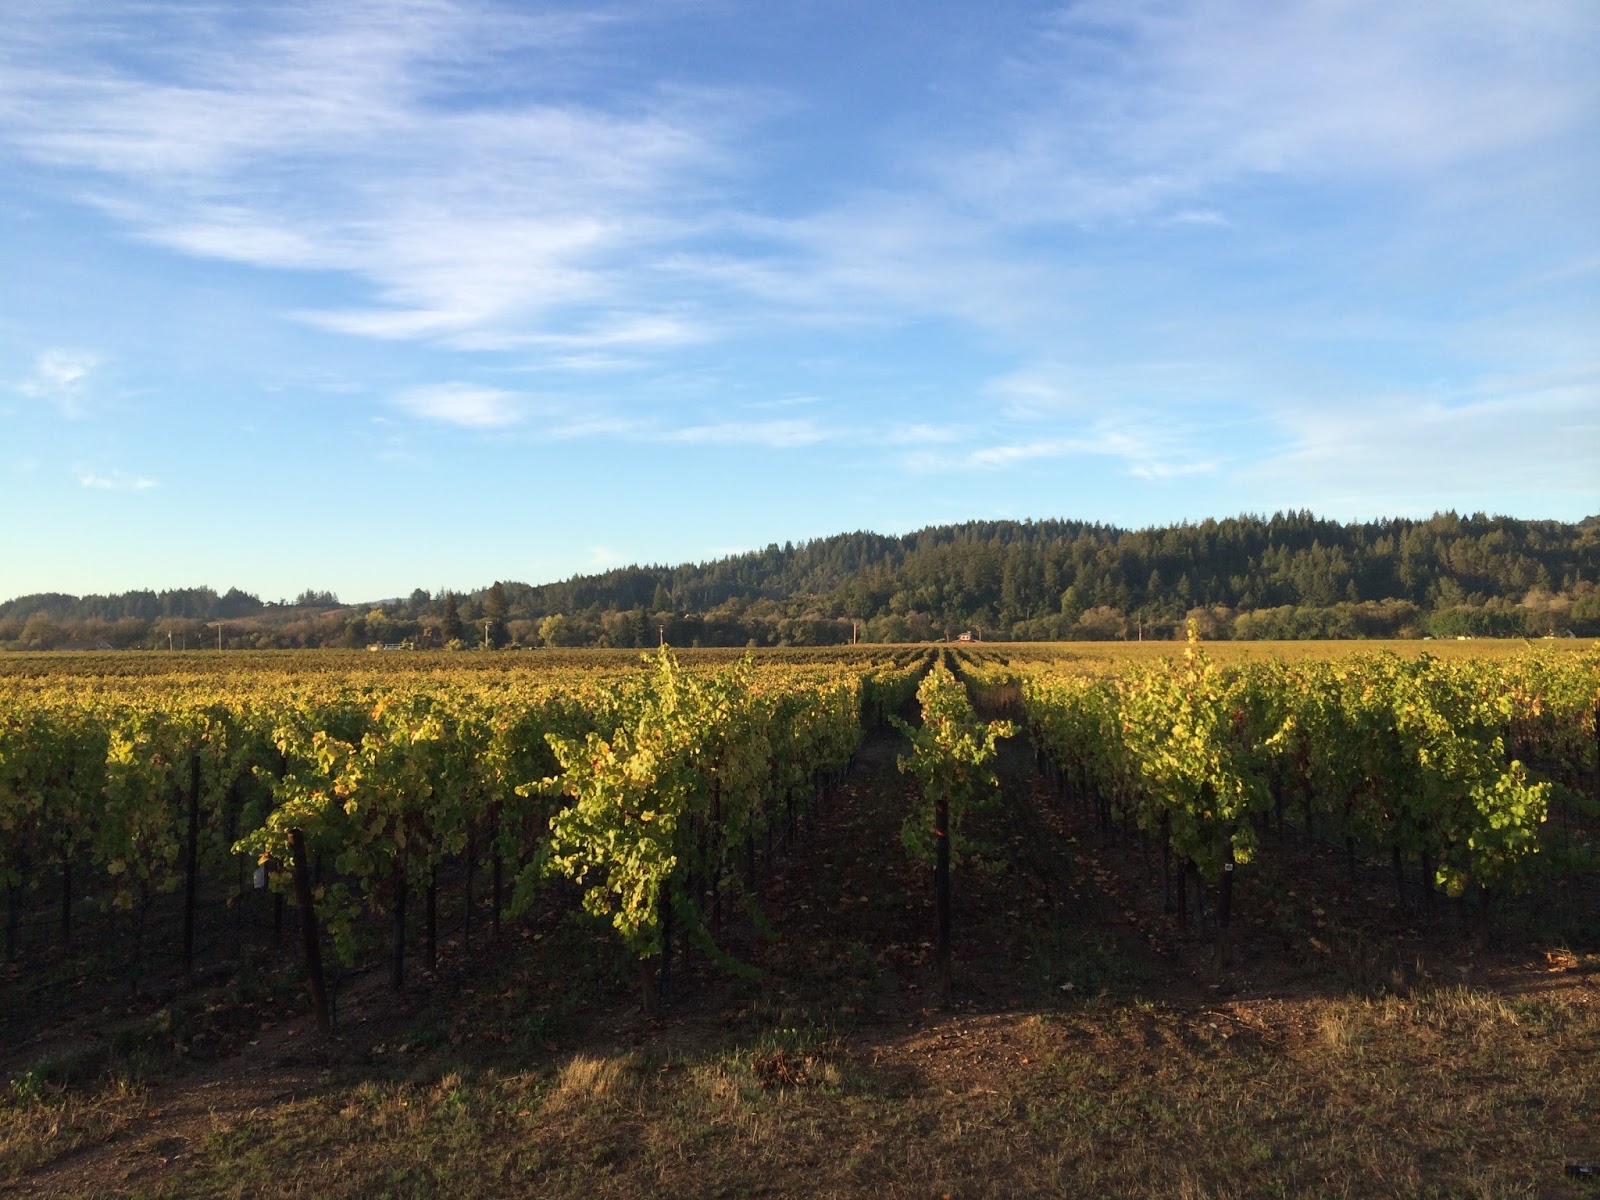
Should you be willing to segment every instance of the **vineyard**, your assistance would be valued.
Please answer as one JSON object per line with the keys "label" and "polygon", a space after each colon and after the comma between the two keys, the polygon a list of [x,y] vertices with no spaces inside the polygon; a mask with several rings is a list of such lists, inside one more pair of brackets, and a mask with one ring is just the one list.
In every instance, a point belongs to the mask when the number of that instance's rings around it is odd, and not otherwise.
{"label": "vineyard", "polygon": [[231,674],[12,675],[0,691],[0,871],[6,897],[6,961],[17,962],[24,924],[34,932],[54,920],[65,943],[88,911],[131,948],[124,969],[135,990],[146,968],[145,935],[153,904],[181,895],[181,966],[193,971],[197,906],[204,891],[242,912],[253,889],[274,895],[274,927],[281,928],[285,898],[296,907],[314,1010],[325,1033],[332,1022],[321,956],[324,935],[346,967],[371,950],[374,916],[388,917],[391,985],[404,985],[409,903],[424,902],[426,960],[436,960],[440,872],[460,878],[462,922],[468,929],[485,879],[490,924],[520,913],[552,874],[579,885],[585,910],[608,918],[624,945],[643,962],[675,932],[702,942],[715,935],[724,906],[747,896],[758,847],[767,855],[825,783],[845,769],[867,726],[903,705],[916,685],[920,656],[842,663],[824,657],[759,668],[751,660],[687,669],[665,650],[646,672],[619,658],[542,665],[538,671],[271,673],[248,661]]}
{"label": "vineyard", "polygon": [[[1520,893],[1590,867],[1587,840],[1576,850],[1572,830],[1592,831],[1600,811],[1600,656],[1532,654],[1502,662],[1369,655],[1337,661],[1259,662],[1228,668],[1212,660],[1192,633],[1183,657],[1098,678],[1056,670],[979,663],[967,672],[978,690],[1015,689],[1039,755],[1062,795],[1090,807],[1102,831],[1122,827],[1159,852],[1164,905],[1186,926],[1190,888],[1215,886],[1218,963],[1225,958],[1235,876],[1259,853],[1259,830],[1270,824],[1280,835],[1291,820],[1305,836],[1335,839],[1354,879],[1358,857],[1387,856],[1401,895],[1411,870],[1425,905],[1440,891],[1455,899],[1471,894],[1485,918],[1496,893]],[[1546,837],[1553,812],[1561,838]]]}
{"label": "vineyard", "polygon": [[[511,948],[582,926],[588,1006],[623,1005],[647,1031],[716,1011],[723,988],[743,1019],[772,1005],[780,1042],[741,1060],[765,1090],[813,1086],[828,1054],[793,1042],[796,999],[822,979],[858,981],[809,1000],[811,1019],[865,1021],[874,1010],[924,1021],[985,1006],[1035,1013],[1109,1002],[1128,979],[1161,977],[1168,953],[1194,987],[1237,993],[1289,948],[1360,988],[1388,989],[1392,954],[1370,980],[1338,948],[1431,940],[1459,957],[1552,945],[1579,964],[1600,948],[1595,856],[1600,830],[1600,651],[1561,649],[1499,657],[1372,654],[1229,659],[1191,635],[1189,644],[1125,662],[1017,646],[741,654],[689,651],[397,656],[302,654],[21,656],[0,672],[0,873],[6,916],[0,1058],[14,1099],[0,1107],[0,1132],[22,1128],[30,1105],[65,1104],[84,1080],[39,1067],[40,1051],[73,1013],[171,1014],[257,977],[274,979],[270,1020],[296,1021],[298,1045],[346,1045],[359,1015],[423,1002],[448,977],[457,989],[495,988]],[[53,1157],[38,1147],[0,1154],[0,1189]],[[244,1035],[219,1027],[183,1049],[226,1061]],[[511,991],[562,988],[562,962]],[[801,956],[773,1001],[774,954]],[[873,913],[903,911],[909,923],[876,934]],[[1325,909],[1351,914],[1334,934],[1320,924]]]}

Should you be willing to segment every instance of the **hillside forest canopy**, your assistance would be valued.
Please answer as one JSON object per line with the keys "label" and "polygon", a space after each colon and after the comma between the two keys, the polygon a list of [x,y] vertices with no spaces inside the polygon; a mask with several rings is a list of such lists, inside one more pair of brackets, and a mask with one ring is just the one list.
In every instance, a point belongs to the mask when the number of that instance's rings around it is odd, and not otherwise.
{"label": "hillside forest canopy", "polygon": [[0,647],[13,650],[123,648],[496,647],[820,645],[950,639],[966,632],[985,641],[1169,639],[1193,617],[1208,639],[1247,639],[1600,636],[1600,515],[1572,523],[1444,513],[1425,520],[1396,519],[1346,524],[1297,511],[1133,530],[1068,520],[966,522],[892,536],[859,531],[678,566],[633,566],[537,585],[505,580],[464,592],[415,590],[406,597],[343,605],[332,592],[308,590],[292,600],[265,601],[247,592],[203,587],[84,596],[37,594],[0,602]]}

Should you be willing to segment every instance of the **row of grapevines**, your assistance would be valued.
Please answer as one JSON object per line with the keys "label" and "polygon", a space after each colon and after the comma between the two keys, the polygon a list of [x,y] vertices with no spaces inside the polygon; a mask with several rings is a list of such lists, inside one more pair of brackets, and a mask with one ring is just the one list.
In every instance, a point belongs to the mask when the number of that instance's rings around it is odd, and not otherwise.
{"label": "row of grapevines", "polygon": [[1033,670],[1024,679],[1025,704],[1035,742],[1069,780],[1148,834],[1157,835],[1205,878],[1215,881],[1257,853],[1257,826],[1293,792],[1303,801],[1308,824],[1319,814],[1334,818],[1349,839],[1421,860],[1428,883],[1452,893],[1517,883],[1539,843],[1553,784],[1533,776],[1511,749],[1538,746],[1580,774],[1586,746],[1592,754],[1594,709],[1600,683],[1597,658],[1536,659],[1510,664],[1403,659],[1388,653],[1324,662],[1246,664],[1226,670],[1211,661],[1192,636],[1183,658],[1097,680]]}
{"label": "row of grapevines", "polygon": [[9,895],[8,953],[15,953],[14,929],[23,889],[55,870],[62,879],[62,923],[64,935],[72,931],[74,868],[87,860],[111,909],[136,913],[138,933],[151,897],[186,886],[184,945],[186,962],[193,950],[194,887],[202,871],[228,858],[233,832],[252,821],[245,790],[236,786],[253,747],[250,733],[227,700],[185,692],[153,705],[128,695],[83,694],[56,686],[0,696],[0,877]]}
{"label": "row of grapevines", "polygon": [[567,802],[551,819],[545,866],[581,885],[586,910],[609,919],[639,963],[647,1008],[656,1000],[649,960],[667,949],[674,919],[688,934],[711,950],[723,896],[734,893],[749,899],[754,839],[793,819],[794,805],[811,797],[823,779],[844,769],[861,739],[862,675],[829,670],[818,677],[760,675],[751,660],[708,675],[688,674],[663,650],[648,681],[606,732],[549,739],[561,772],[520,790],[527,794],[561,794]]}
{"label": "row of grapevines", "polygon": [[0,685],[0,880],[7,890],[11,951],[22,893],[56,870],[63,882],[63,925],[71,925],[73,868],[86,862],[114,907],[142,915],[152,896],[186,887],[186,956],[191,939],[196,880],[226,876],[230,865],[261,864],[273,889],[297,898],[309,929],[326,928],[343,960],[353,960],[364,915],[387,912],[395,920],[394,975],[402,977],[406,896],[426,888],[431,922],[434,875],[446,860],[466,860],[469,900],[473,868],[487,858],[493,867],[497,916],[501,863],[518,874],[513,908],[529,902],[547,871],[608,880],[586,903],[613,916],[635,950],[657,941],[663,891],[690,929],[701,931],[708,892],[714,924],[741,850],[792,812],[796,801],[850,759],[865,716],[900,703],[917,672],[914,661],[827,660],[682,671],[665,652],[651,672],[358,672],[346,675],[229,669],[213,676],[15,677]]}
{"label": "row of grapevines", "polygon": [[966,687],[942,661],[935,662],[916,688],[922,719],[914,726],[894,717],[891,722],[908,738],[912,752],[897,759],[899,770],[917,777],[919,798],[902,825],[902,841],[912,858],[933,868],[936,911],[935,957],[941,1001],[949,1003],[951,988],[950,875],[952,864],[974,857],[977,849],[961,836],[966,816],[994,795],[999,785],[992,765],[997,753],[997,740],[1012,736],[1016,729],[1007,721],[980,722],[971,706]]}

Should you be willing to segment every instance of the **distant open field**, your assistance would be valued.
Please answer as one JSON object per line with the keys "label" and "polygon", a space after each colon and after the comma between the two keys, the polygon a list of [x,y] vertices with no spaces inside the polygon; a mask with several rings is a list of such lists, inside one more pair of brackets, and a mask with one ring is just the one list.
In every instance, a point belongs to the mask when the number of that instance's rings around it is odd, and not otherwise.
{"label": "distant open field", "polygon": [[[0,653],[0,676],[104,677],[165,674],[194,675],[253,672],[304,674],[385,671],[420,673],[465,669],[493,672],[625,671],[636,667],[648,649],[583,648],[493,651],[373,651],[333,649],[265,651],[65,651]],[[731,662],[750,654],[762,661],[800,664],[863,661],[910,654],[943,646],[1020,660],[1082,661],[1097,671],[1117,662],[1148,662],[1182,653],[1183,642],[1155,641],[978,642],[894,643],[812,647],[733,647],[674,649],[680,660],[689,665]],[[1386,650],[1409,658],[1424,654],[1446,659],[1471,658],[1503,659],[1534,651],[1578,655],[1600,646],[1595,639],[1552,638],[1535,640],[1520,639],[1398,640],[1204,641],[1208,654],[1223,662],[1343,657]]]}
{"label": "distant open field", "polygon": [[[223,674],[312,675],[387,673],[424,675],[440,672],[473,671],[504,673],[624,672],[634,670],[655,648],[583,648],[491,651],[373,651],[338,649],[215,651],[65,651],[0,653],[0,677],[97,678],[174,675],[200,677]],[[726,664],[751,654],[763,661],[794,664],[856,662],[919,654],[929,646],[905,645],[772,648],[672,648],[678,660],[688,666]]]}
{"label": "distant open field", "polygon": [[[1298,640],[1282,641],[1203,641],[1206,652],[1220,662],[1330,659],[1388,651],[1410,659],[1425,654],[1442,659],[1505,659],[1535,651],[1574,655],[1592,651],[1600,644],[1596,639],[1554,638],[1533,640],[1515,639]],[[973,648],[1004,657],[1074,661],[1097,665],[1127,662],[1149,662],[1182,653],[1184,643],[1172,641],[1126,641],[1104,642],[1073,641],[1040,643],[974,643]]]}

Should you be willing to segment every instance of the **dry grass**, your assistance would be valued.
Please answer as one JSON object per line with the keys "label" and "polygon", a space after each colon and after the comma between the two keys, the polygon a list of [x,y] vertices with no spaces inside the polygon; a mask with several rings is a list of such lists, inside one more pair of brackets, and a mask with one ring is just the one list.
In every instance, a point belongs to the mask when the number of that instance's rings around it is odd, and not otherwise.
{"label": "dry grass", "polygon": [[880,1031],[844,1039],[787,1029],[686,1053],[579,1053],[543,1070],[501,1075],[448,1070],[418,1081],[355,1080],[220,1128],[159,1176],[128,1188],[129,1194],[167,1197],[263,1195],[910,1196],[1118,1195],[1123,1196],[1586,1196],[1563,1165],[1600,1157],[1592,1116],[1600,1102],[1600,1013],[1593,990],[1580,986],[1525,1001],[1458,987],[1415,996],[1246,1002],[1187,1012],[1148,1004],[1116,1005],[1058,1015],[936,1018],[904,1033]]}
{"label": "dry grass", "polygon": [[[69,1177],[53,1195],[228,1196],[538,1195],[543,1196],[1256,1196],[1589,1196],[1584,1183],[1564,1175],[1565,1163],[1599,1160],[1600,994],[1581,971],[1561,974],[1559,986],[1522,998],[1462,986],[1412,994],[1225,1001],[1200,1009],[1129,1000],[1052,1013],[928,1016],[902,1028],[868,1027],[844,1037],[824,1028],[777,1026],[678,1049],[587,1049],[534,1069],[500,1072],[463,1067],[444,1049],[389,1080],[351,1071],[313,1093],[213,1123],[179,1155],[144,1154],[131,1177]],[[149,1103],[137,1093],[110,1085],[100,1091],[18,1097],[0,1109],[1,1180],[16,1186],[33,1166],[124,1133]]]}
{"label": "dry grass", "polygon": [[0,1095],[0,1190],[37,1167],[87,1147],[109,1142],[130,1127],[146,1111],[141,1091],[121,1081],[111,1081],[95,1091],[84,1093],[57,1087],[36,1086],[28,1075]]}
{"label": "dry grass", "polygon": [[547,1114],[581,1109],[614,1107],[623,1103],[639,1088],[640,1061],[637,1055],[607,1056],[594,1056],[578,1054],[560,1069],[543,1103],[543,1112]]}

